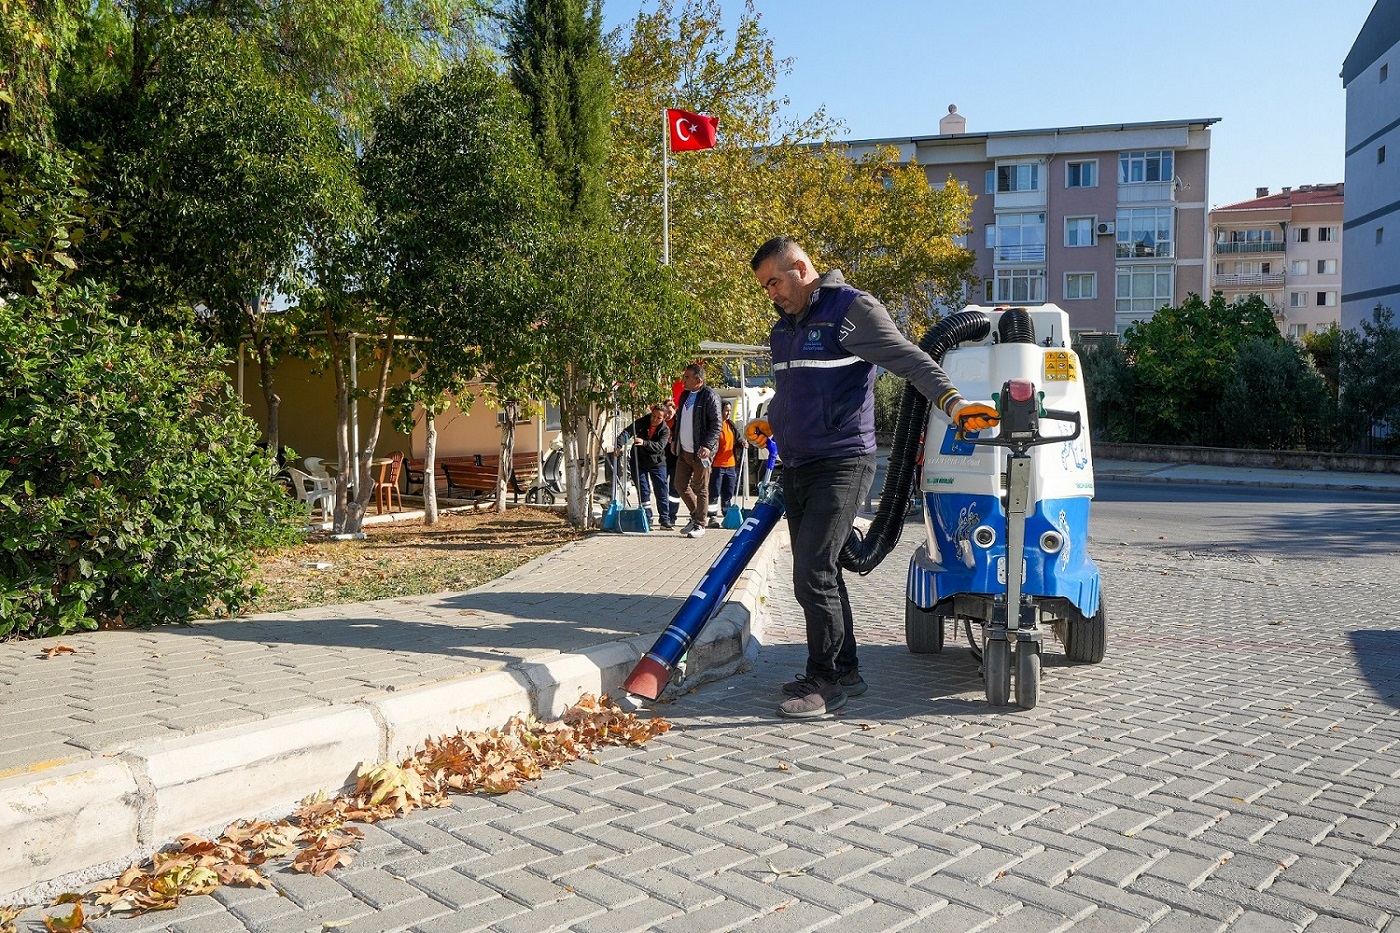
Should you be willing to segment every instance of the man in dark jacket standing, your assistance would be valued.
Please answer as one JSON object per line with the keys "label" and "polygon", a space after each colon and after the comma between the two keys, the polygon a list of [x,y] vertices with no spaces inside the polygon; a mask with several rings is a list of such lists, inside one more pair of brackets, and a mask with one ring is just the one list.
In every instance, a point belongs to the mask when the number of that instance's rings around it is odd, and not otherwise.
{"label": "man in dark jacket standing", "polygon": [[673,432],[672,447],[677,457],[675,484],[690,515],[690,522],[680,531],[693,539],[705,533],[710,465],[719,441],[721,429],[721,404],[718,394],[706,385],[704,369],[701,364],[693,363],[686,367],[683,377],[684,390],[678,400]]}
{"label": "man in dark jacket standing", "polygon": [[983,430],[997,423],[996,409],[964,400],[938,364],[900,334],[887,310],[875,298],[848,285],[838,270],[819,275],[804,250],[793,240],[779,236],[761,245],[750,265],[779,314],[769,335],[776,391],[768,410],[771,432],[782,446],[782,489],[792,545],[795,596],[805,614],[809,655],[804,676],[784,685],[779,714],[791,718],[817,717],[844,706],[848,696],[864,693],[867,687],[859,672],[850,601],[838,557],[872,481],[875,467],[874,397],[875,363],[906,379],[966,430]]}
{"label": "man in dark jacket standing", "polygon": [[666,409],[664,403],[655,403],[648,414],[636,420],[628,431],[631,437],[633,463],[640,499],[649,521],[653,518],[651,506],[651,496],[654,491],[660,516],[660,526],[665,529],[673,528],[667,501],[668,481],[666,462],[666,450],[670,442],[670,430],[666,422]]}

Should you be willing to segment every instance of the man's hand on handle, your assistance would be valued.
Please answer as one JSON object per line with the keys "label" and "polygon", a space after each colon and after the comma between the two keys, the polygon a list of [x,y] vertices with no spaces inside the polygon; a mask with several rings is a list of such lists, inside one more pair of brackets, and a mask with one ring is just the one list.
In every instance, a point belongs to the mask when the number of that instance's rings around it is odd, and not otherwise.
{"label": "man's hand on handle", "polygon": [[999,422],[999,414],[996,409],[986,404],[962,401],[956,406],[952,414],[952,419],[960,431],[965,433],[978,432],[996,426]]}
{"label": "man's hand on handle", "polygon": [[745,438],[751,443],[757,446],[766,446],[768,440],[773,434],[771,426],[766,420],[756,419],[747,424],[744,431]]}

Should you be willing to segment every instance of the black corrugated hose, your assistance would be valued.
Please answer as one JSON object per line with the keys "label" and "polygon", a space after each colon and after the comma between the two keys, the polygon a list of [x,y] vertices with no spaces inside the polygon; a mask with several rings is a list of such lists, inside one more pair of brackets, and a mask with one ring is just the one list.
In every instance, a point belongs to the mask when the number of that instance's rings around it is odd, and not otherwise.
{"label": "black corrugated hose", "polygon": [[[839,560],[842,567],[864,575],[874,570],[899,541],[913,495],[920,440],[928,419],[929,401],[911,384],[906,384],[898,411],[890,458],[877,513],[865,536],[855,527],[843,546]],[[978,311],[963,311],[944,319],[927,332],[918,346],[939,363],[946,352],[965,340],[980,340],[990,332],[990,321],[985,313]]]}

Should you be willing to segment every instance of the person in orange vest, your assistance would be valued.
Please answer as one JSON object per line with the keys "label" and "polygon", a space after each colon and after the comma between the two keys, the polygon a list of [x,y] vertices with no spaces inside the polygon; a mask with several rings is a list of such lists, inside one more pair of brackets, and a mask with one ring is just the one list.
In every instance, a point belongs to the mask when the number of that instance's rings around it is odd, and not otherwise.
{"label": "person in orange vest", "polygon": [[713,527],[720,527],[724,514],[732,504],[737,487],[738,477],[737,471],[738,455],[748,444],[732,421],[732,403],[726,399],[722,404],[721,435],[712,465],[709,492],[709,524]]}

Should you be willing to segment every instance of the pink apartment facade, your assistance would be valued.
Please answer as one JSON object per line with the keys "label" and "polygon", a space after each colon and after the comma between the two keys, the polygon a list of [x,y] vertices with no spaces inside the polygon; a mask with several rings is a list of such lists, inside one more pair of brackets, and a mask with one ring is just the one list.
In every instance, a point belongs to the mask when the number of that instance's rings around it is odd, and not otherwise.
{"label": "pink apartment facade", "polygon": [[1283,334],[1298,341],[1306,334],[1341,322],[1343,183],[1285,187],[1276,195],[1261,187],[1254,199],[1220,207],[1210,212],[1212,239],[1212,286],[1232,302],[1257,294],[1266,299]]}
{"label": "pink apartment facade", "polygon": [[937,136],[859,140],[846,143],[854,159],[881,145],[897,146],[905,163],[914,160],[926,170],[931,184],[942,186],[950,177],[976,195],[966,244],[976,257],[976,272],[984,284],[977,299],[988,304],[1056,303],[1069,313],[1072,334],[1121,332],[1133,322],[1149,319],[1161,306],[1179,304],[1189,293],[1206,294],[1207,185],[1211,126],[1220,118],[979,133],[966,133],[966,120],[951,106]]}

